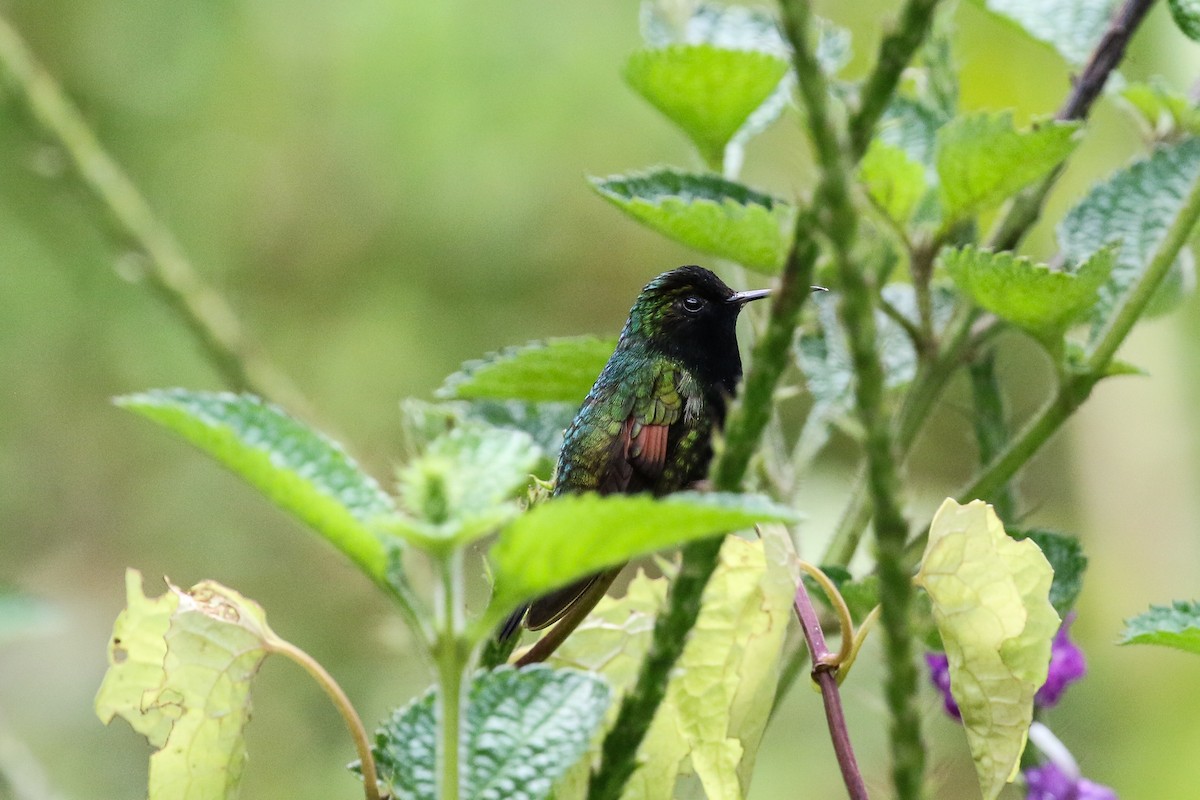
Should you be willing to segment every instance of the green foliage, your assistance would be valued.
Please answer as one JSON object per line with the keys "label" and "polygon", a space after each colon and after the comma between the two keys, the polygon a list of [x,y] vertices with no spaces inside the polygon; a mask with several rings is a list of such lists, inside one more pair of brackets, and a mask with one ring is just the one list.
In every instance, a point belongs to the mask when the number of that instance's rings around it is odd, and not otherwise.
{"label": "green foliage", "polygon": [[[1107,180],[1096,185],[1066,216],[1057,228],[1058,240],[1069,271],[1074,271],[1100,248],[1114,243],[1118,247],[1116,264],[1101,291],[1093,317],[1098,323],[1109,318],[1127,290],[1146,269],[1154,253],[1179,214],[1190,188],[1200,174],[1200,139],[1192,138],[1173,145],[1159,147],[1150,156],[1116,172]],[[1190,291],[1195,282],[1194,260],[1190,251],[1184,250],[1146,309],[1148,315],[1162,313],[1177,304],[1184,292]]]}
{"label": "green foliage", "polygon": [[1172,88],[1162,78],[1156,77],[1147,82],[1130,83],[1121,89],[1119,96],[1136,115],[1150,137],[1159,139],[1200,134],[1200,112],[1185,94]]}
{"label": "green foliage", "polygon": [[1054,575],[1049,594],[1050,601],[1059,617],[1064,618],[1073,607],[1081,589],[1088,561],[1077,538],[1060,533],[1042,530],[1026,530],[1022,531],[1010,531],[1010,536],[1017,540],[1029,539],[1037,545],[1054,571]]}
{"label": "green foliage", "polygon": [[1200,41],[1200,3],[1195,0],[1167,0],[1173,18],[1180,30],[1193,41]]}
{"label": "green foliage", "polygon": [[777,55],[760,51],[721,48],[710,44],[673,44],[665,47],[638,51],[626,62],[625,77],[630,86],[685,132],[692,140],[707,164],[714,169],[721,167],[726,146],[751,115],[773,93],[788,69],[788,62]]}
{"label": "green foliage", "polygon": [[1073,66],[1080,66],[1084,64],[1108,25],[1116,5],[1116,0],[974,0],[978,4],[1015,23],[1032,37],[1053,47]]}
{"label": "green foliage", "polygon": [[753,495],[682,493],[659,499],[646,495],[573,495],[557,497],[530,510],[505,529],[490,553],[496,591],[482,624],[488,629],[521,603],[584,576],[646,554],[694,540],[750,527],[759,522],[785,522],[795,520],[794,511]]}
{"label": "green foliage", "polygon": [[663,169],[649,173],[592,180],[592,186],[601,196],[643,224],[691,247],[736,261],[751,269],[770,274],[777,273],[786,255],[788,244],[787,237],[794,220],[795,209],[783,201],[714,175],[698,175]]}
{"label": "green foliage", "polygon": [[105,725],[119,715],[159,749],[150,757],[149,800],[176,800],[180,798],[237,798],[246,757],[244,729],[250,718],[250,681],[278,640],[268,627],[261,607],[229,589],[207,580],[186,592],[168,584],[168,592],[153,600],[144,596],[140,572],[126,571],[127,607],[116,620],[109,648],[109,668],[95,701],[96,712]]}
{"label": "green foliage", "polygon": [[1174,601],[1171,606],[1151,606],[1150,610],[1126,621],[1126,627],[1119,644],[1151,644],[1171,647],[1200,655],[1200,601]]}
{"label": "green foliage", "polygon": [[944,251],[941,257],[943,266],[959,288],[977,304],[1030,333],[1056,354],[1061,351],[1063,334],[1072,323],[1078,320],[1096,304],[1099,290],[1113,269],[1115,251],[1110,249],[1099,250],[1073,272],[1055,271],[1044,265],[1005,252],[997,253],[970,247]]}
{"label": "green foliage", "polygon": [[[607,708],[610,692],[604,680],[584,672],[535,665],[518,671],[508,667],[476,674],[470,686],[463,733],[464,777],[459,796],[467,800],[541,800],[549,795],[556,779],[583,755]],[[434,767],[437,753],[436,688],[394,713],[378,731],[373,749],[383,784],[394,796],[415,800],[435,800],[439,797]]]}
{"label": "green foliage", "polygon": [[859,166],[859,177],[873,202],[894,221],[902,226],[908,221],[918,202],[926,192],[925,167],[908,155],[905,149],[878,138],[873,140]]}
{"label": "green foliage", "polygon": [[1052,640],[1061,621],[1048,600],[1053,573],[1050,565],[1034,543],[1015,541],[1007,535],[991,507],[979,500],[962,506],[947,499],[931,522],[928,544],[915,582],[926,589],[933,604],[933,613],[949,662],[952,694],[959,707],[984,798],[993,800],[1015,775],[1033,716],[1033,696],[1046,680]]}
{"label": "green foliage", "polygon": [[533,342],[487,355],[481,359],[465,362],[458,371],[447,377],[438,391],[439,397],[474,400],[517,400],[535,403],[562,402],[577,406],[584,398],[615,347],[615,340],[587,336]]}
{"label": "green foliage", "polygon": [[154,391],[117,398],[117,404],[159,423],[199,448],[328,540],[374,579],[381,579],[386,563],[385,547],[370,526],[377,518],[396,513],[392,499],[338,445],[291,418],[281,410],[253,396],[171,389]]}
{"label": "green foliage", "polygon": [[380,526],[427,549],[442,549],[461,545],[494,531],[519,513],[519,506],[508,500],[528,486],[531,471],[542,454],[529,436],[523,432],[469,423],[455,428],[432,441],[420,456],[409,463],[399,474],[400,499],[404,513],[375,522]]}
{"label": "green foliage", "polygon": [[944,219],[949,223],[995,207],[1022,188],[1049,172],[1067,157],[1078,144],[1074,134],[1080,126],[1074,123],[1046,122],[1026,132],[1018,132],[1013,128],[1011,112],[975,113],[954,119],[938,130],[936,141],[936,161]]}

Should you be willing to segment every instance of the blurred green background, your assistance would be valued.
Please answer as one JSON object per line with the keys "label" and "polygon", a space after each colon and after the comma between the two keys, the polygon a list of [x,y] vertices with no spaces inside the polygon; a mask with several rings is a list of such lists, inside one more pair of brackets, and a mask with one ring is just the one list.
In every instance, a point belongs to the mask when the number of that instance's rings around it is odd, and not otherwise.
{"label": "blurred green background", "polygon": [[[252,338],[299,385],[324,429],[345,441],[376,475],[387,476],[400,454],[398,399],[425,397],[463,360],[528,338],[618,331],[638,287],[665,268],[704,259],[633,225],[591,194],[583,179],[663,163],[695,167],[685,139],[621,84],[619,68],[639,43],[636,0],[601,3],[356,0],[0,0],[0,5],[181,241],[202,275],[228,297]],[[333,671],[370,725],[430,681],[387,602],[332,551],[204,457],[109,402],[112,396],[153,386],[221,387],[178,321],[145,288],[127,280],[129,259],[106,232],[103,215],[5,82],[0,81],[0,583],[52,602],[59,612],[39,635],[0,646],[0,749],[21,742],[60,798],[143,797],[148,746],[121,721],[105,730],[91,711],[128,565],[186,586],[213,577],[262,602],[277,632],[309,651]],[[1110,381],[1026,472],[1022,485],[1032,523],[1078,533],[1092,558],[1075,632],[1088,653],[1092,673],[1048,719],[1090,776],[1130,798],[1193,798],[1200,781],[1200,661],[1172,651],[1113,647],[1123,619],[1154,603],[1200,594],[1200,304],[1192,298],[1178,313],[1140,327],[1122,354],[1152,376]],[[354,756],[339,719],[319,691],[292,664],[268,662],[258,682],[244,797],[301,800],[359,795],[343,764]],[[1016,108],[1020,119],[1052,113],[1069,87],[1068,72],[1053,52],[966,3],[956,14],[966,108]],[[817,697],[801,687],[771,728],[760,757],[753,798],[841,796]],[[974,457],[960,386],[943,406],[912,467],[914,514],[924,514],[968,475]],[[1091,138],[1053,198],[1052,214],[1140,148],[1139,131],[1110,101],[1100,103]],[[794,112],[749,148],[745,178],[787,197],[806,192],[812,181]],[[870,649],[845,690],[852,732],[871,787],[886,797],[883,708]],[[1139,36],[1123,71],[1132,80],[1161,72],[1182,87],[1196,78],[1200,58],[1159,7]],[[926,693],[931,775],[939,799],[976,796],[961,734]],[[842,441],[806,484],[804,548],[811,555],[840,508],[853,466]],[[827,1],[819,9],[856,33],[852,74],[862,74],[896,3]],[[1049,377],[1039,353],[1009,336],[1000,358],[1016,415],[1032,410]],[[1028,249],[1049,257],[1050,226],[1043,224]]]}

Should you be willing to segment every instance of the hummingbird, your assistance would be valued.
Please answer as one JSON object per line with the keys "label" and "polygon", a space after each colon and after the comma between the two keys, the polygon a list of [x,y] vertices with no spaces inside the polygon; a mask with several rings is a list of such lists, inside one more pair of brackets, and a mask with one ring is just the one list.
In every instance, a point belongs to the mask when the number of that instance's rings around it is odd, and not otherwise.
{"label": "hummingbird", "polygon": [[[709,270],[698,266],[683,266],[658,275],[644,287],[634,303],[616,347],[565,433],[558,459],[552,496],[576,493],[647,493],[660,497],[704,481],[713,455],[712,438],[721,428],[743,371],[734,327],[744,305],[769,295],[770,289],[736,292]],[[557,624],[517,665],[543,660],[588,614],[620,572],[621,566],[585,578],[532,601],[509,617],[497,636],[503,642],[522,626],[535,631]]]}

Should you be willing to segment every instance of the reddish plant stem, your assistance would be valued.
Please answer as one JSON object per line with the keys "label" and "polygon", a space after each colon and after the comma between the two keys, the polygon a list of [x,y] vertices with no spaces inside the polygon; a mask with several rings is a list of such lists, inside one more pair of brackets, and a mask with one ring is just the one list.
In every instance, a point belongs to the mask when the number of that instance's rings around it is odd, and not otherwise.
{"label": "reddish plant stem", "polygon": [[804,635],[813,664],[812,676],[820,688],[831,738],[841,773],[851,800],[868,800],[868,793],[854,754],[842,708],[837,680],[837,668],[833,654],[827,647],[817,615],[802,580],[798,585],[794,599],[794,609]]}

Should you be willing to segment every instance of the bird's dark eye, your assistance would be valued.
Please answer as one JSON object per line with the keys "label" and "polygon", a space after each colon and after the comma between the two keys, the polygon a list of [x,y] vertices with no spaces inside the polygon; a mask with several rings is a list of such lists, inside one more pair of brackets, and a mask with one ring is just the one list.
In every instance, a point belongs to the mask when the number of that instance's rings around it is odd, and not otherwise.
{"label": "bird's dark eye", "polygon": [[705,304],[703,299],[695,295],[687,295],[682,302],[683,308],[689,313],[695,314],[699,312]]}

